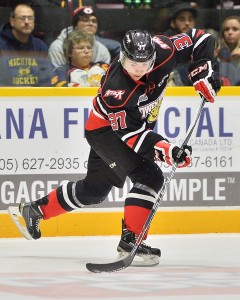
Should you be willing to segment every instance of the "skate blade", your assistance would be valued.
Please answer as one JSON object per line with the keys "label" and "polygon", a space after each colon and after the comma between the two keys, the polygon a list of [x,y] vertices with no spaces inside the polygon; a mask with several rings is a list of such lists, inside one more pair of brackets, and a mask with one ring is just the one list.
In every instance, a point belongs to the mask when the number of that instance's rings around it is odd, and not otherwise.
{"label": "skate blade", "polygon": [[11,218],[17,227],[20,232],[27,240],[31,240],[33,239],[31,235],[29,233],[27,229],[20,221],[20,217],[22,217],[19,211],[18,207],[10,206],[7,210]]}
{"label": "skate blade", "polygon": [[[133,263],[132,261],[131,266],[136,267],[150,267],[155,266],[159,264],[159,257],[156,255],[155,255],[137,254],[134,258]],[[129,253],[124,251],[120,251],[117,260],[127,258],[125,257],[129,256]]]}

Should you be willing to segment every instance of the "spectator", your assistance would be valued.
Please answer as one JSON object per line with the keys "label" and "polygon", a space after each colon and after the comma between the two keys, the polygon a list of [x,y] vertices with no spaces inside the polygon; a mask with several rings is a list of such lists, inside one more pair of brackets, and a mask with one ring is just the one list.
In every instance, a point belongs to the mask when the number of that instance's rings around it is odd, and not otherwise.
{"label": "spectator", "polygon": [[220,60],[220,73],[223,79],[229,78],[229,82],[222,80],[224,85],[240,85],[240,16],[229,16],[223,22],[221,31],[222,37],[220,50],[218,56]]}
{"label": "spectator", "polygon": [[48,55],[48,47],[43,41],[33,36],[35,14],[32,8],[26,4],[17,4],[13,9],[10,16],[9,22],[2,26],[0,30],[0,86],[51,86],[51,64]]}
{"label": "spectator", "polygon": [[[111,56],[111,60],[117,56],[120,53],[121,45],[118,41],[112,39],[104,38],[103,38],[96,34],[98,29],[98,19],[96,13],[92,8],[93,7],[88,7],[84,6],[86,7],[80,7],[76,9],[73,13],[73,17],[72,22],[73,28],[78,29],[81,31],[85,31],[89,33],[94,35],[97,41],[106,46]],[[91,20],[93,21],[91,26]]]}
{"label": "spectator", "polygon": [[80,86],[95,87],[99,87],[102,76],[104,75],[109,65],[100,62],[96,63],[92,62],[94,40],[92,35],[83,32],[77,31],[72,31],[69,35],[64,41],[63,46],[63,50],[64,54],[69,66],[67,71],[66,64],[56,68],[54,73],[55,75],[53,78],[53,85],[58,86],[71,86],[76,87]]}
{"label": "spectator", "polygon": [[219,55],[222,61],[225,61],[233,63],[236,67],[240,67],[240,16],[228,16],[224,21],[222,25],[222,36],[221,49]]}
{"label": "spectator", "polygon": [[[195,27],[195,22],[197,15],[197,10],[193,8],[190,4],[182,2],[184,3],[178,3],[171,7],[170,16],[170,28],[163,34],[170,37],[171,36],[182,33],[186,33],[189,30]],[[192,84],[188,77],[189,71],[188,73],[188,68],[191,62],[183,64],[179,63],[174,70],[170,75],[168,83],[168,86],[191,86]]]}
{"label": "spectator", "polygon": [[177,34],[186,32],[190,29],[194,28],[195,26],[197,15],[197,10],[193,8],[190,4],[186,3],[182,2],[184,3],[179,3],[175,5],[171,8],[170,15],[170,27],[164,34],[168,36],[172,36]]}
{"label": "spectator", "polygon": [[61,33],[58,37],[50,46],[49,52],[52,62],[55,66],[59,66],[66,63],[62,48],[63,42],[67,35],[74,30],[77,30],[91,34],[94,36],[93,57],[93,62],[101,61],[105,63],[109,64],[112,59],[109,51],[107,47],[109,47],[112,55],[116,55],[120,50],[120,43],[116,41],[109,39],[103,39],[97,36],[96,34],[98,27],[98,21],[95,13],[91,7],[84,6],[74,10],[73,15],[72,22],[72,26],[67,28],[63,29]]}

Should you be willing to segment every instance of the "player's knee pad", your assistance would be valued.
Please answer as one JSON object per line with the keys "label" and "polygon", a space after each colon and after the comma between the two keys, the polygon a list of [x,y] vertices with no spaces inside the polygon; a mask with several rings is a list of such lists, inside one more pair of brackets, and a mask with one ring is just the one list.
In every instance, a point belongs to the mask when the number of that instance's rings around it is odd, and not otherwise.
{"label": "player's knee pad", "polygon": [[157,164],[149,160],[144,160],[142,164],[135,169],[129,176],[133,183],[138,183],[143,184],[151,188],[156,192],[160,190],[162,186],[164,181],[164,177],[162,172],[160,168],[159,168]]}
{"label": "player's knee pad", "polygon": [[93,183],[90,187],[92,188],[88,188],[88,184],[84,181],[86,180],[80,180],[76,182],[75,190],[77,199],[84,205],[87,205],[98,204],[104,201],[111,189],[111,187],[102,188],[102,189],[96,185],[96,187]]}

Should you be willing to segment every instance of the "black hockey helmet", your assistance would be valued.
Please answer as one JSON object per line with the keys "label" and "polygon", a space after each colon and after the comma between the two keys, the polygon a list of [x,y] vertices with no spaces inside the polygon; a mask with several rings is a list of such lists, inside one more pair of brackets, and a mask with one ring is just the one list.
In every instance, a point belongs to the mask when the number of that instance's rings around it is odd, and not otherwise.
{"label": "black hockey helmet", "polygon": [[122,48],[121,50],[124,56],[129,59],[138,62],[144,62],[155,58],[155,46],[151,36],[148,32],[144,30],[140,30],[136,29],[137,30],[131,30],[126,33],[123,39],[122,44]]}

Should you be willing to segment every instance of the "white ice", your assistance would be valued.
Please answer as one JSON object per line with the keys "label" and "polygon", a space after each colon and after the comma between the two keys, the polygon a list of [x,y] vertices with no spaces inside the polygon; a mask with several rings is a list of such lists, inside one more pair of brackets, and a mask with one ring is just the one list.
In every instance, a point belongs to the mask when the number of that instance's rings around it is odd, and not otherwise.
{"label": "white ice", "polygon": [[116,248],[120,237],[67,237],[45,238],[35,241],[28,241],[24,239],[0,239],[0,300],[27,300],[80,299],[95,300],[99,299],[114,300],[203,300],[240,300],[240,234],[200,234],[198,235],[168,235],[148,236],[147,243],[152,246],[161,248],[162,256],[159,266],[151,267],[130,267],[116,273],[90,273],[85,267],[86,262],[111,262],[117,258]]}

